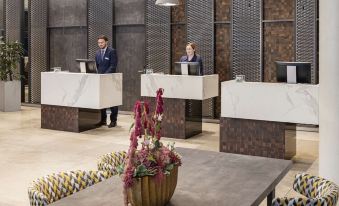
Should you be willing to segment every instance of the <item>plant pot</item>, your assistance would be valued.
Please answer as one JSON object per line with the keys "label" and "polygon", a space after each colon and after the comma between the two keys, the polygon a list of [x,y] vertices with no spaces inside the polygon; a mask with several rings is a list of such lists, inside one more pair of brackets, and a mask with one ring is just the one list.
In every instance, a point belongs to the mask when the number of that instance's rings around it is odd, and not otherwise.
{"label": "plant pot", "polygon": [[13,81],[0,81],[0,111],[7,112],[19,111],[21,106],[21,82],[17,80]]}
{"label": "plant pot", "polygon": [[132,187],[127,189],[127,195],[129,203],[133,206],[163,206],[167,204],[170,200],[174,193],[177,184],[178,172],[178,168],[176,165],[173,169],[169,175],[164,177],[160,182],[156,180],[154,176],[146,176],[138,179]]}

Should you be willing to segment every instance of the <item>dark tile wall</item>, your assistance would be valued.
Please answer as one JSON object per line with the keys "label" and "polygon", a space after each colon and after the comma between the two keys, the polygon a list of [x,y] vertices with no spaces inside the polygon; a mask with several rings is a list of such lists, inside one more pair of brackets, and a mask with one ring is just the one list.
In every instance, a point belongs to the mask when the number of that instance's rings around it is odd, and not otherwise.
{"label": "dark tile wall", "polygon": [[[239,119],[226,118],[222,117],[220,120],[220,152],[234,153],[241,154],[256,156],[260,156],[274,158],[285,159],[286,155],[285,140],[285,123],[253,120]],[[293,146],[295,147],[295,141]]]}
{"label": "dark tile wall", "polygon": [[215,21],[230,21],[231,19],[231,0],[215,0]]}
{"label": "dark tile wall", "polygon": [[294,22],[271,22],[269,23],[264,23],[264,82],[277,82],[276,75],[276,68],[275,61],[295,61],[295,45],[294,37],[295,39],[294,26]]}
{"label": "dark tile wall", "polygon": [[294,13],[295,5],[295,0],[264,0],[264,4],[263,2],[264,8],[264,20],[270,20],[289,19],[294,19],[295,11]]}
{"label": "dark tile wall", "polygon": [[219,74],[219,95],[216,99],[215,104],[216,117],[220,117],[221,107],[221,95],[220,97],[221,91],[221,82],[226,81],[231,79],[231,74],[230,53],[230,42],[231,28],[230,24],[217,24],[215,27],[215,70],[216,74]]}
{"label": "dark tile wall", "polygon": [[[180,139],[185,139],[200,133],[202,132],[202,123],[201,119],[202,115],[201,113],[202,101],[193,100],[174,99],[168,98],[164,98],[164,112],[162,126],[162,136],[165,137]],[[155,109],[155,98],[149,97],[142,97],[142,101],[147,101],[150,105],[150,110],[152,113]]]}
{"label": "dark tile wall", "polygon": [[101,119],[101,110],[87,109],[60,106],[48,105],[41,105],[41,128],[73,132],[80,132],[96,128]]}
{"label": "dark tile wall", "polygon": [[78,115],[79,115],[78,110],[78,108],[66,107],[57,106],[45,105],[41,105],[41,128],[48,129],[67,131],[74,132],[79,132]]}

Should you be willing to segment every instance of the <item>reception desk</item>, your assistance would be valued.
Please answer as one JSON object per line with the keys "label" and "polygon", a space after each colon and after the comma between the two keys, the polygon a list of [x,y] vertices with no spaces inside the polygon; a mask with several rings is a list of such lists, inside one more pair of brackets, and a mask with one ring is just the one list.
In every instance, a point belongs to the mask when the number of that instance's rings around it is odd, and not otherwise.
{"label": "reception desk", "polygon": [[156,91],[160,88],[164,88],[164,116],[162,124],[162,136],[167,137],[183,139],[189,138],[202,132],[202,101],[210,98],[218,96],[218,75],[193,76],[183,75],[146,74],[142,74],[141,77],[141,95],[143,99],[150,102],[152,107],[154,107],[155,103],[154,97],[156,96]]}
{"label": "reception desk", "polygon": [[289,140],[285,139],[285,123],[293,123],[318,125],[319,119],[319,85],[303,84],[269,83],[253,82],[238,82],[234,81],[229,81],[223,82],[221,86],[221,108],[220,131],[220,151],[234,153],[270,157],[275,158],[288,159],[294,156],[296,152],[296,144],[295,139]]}
{"label": "reception desk", "polygon": [[122,73],[106,74],[94,74],[80,73],[58,72],[41,72],[41,128],[75,132],[79,132],[95,128],[97,123],[99,123],[101,119],[101,115],[100,110],[106,108],[122,105]]}

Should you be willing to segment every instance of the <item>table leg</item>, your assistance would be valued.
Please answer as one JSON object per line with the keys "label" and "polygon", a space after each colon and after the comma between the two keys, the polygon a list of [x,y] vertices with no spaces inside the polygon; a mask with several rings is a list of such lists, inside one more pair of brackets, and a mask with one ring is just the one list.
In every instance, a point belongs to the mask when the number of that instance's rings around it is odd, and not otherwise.
{"label": "table leg", "polygon": [[274,189],[270,192],[272,193],[269,193],[268,197],[267,195],[267,206],[271,206],[272,204],[272,202],[275,197],[275,189]]}

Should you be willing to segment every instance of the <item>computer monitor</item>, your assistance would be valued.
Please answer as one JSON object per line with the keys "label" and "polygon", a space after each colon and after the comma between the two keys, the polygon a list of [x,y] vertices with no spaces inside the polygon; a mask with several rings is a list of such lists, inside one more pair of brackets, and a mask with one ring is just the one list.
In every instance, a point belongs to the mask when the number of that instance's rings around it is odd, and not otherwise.
{"label": "computer monitor", "polygon": [[96,62],[94,60],[86,59],[76,59],[77,62],[79,62],[80,68],[80,72],[83,73],[98,73],[97,70],[96,66]]}
{"label": "computer monitor", "polygon": [[288,62],[276,61],[276,68],[277,80],[278,82],[297,83],[311,83],[311,63],[309,62]]}
{"label": "computer monitor", "polygon": [[174,72],[172,72],[172,74],[179,75],[192,75],[199,76],[201,75],[200,66],[199,62],[175,62]]}

